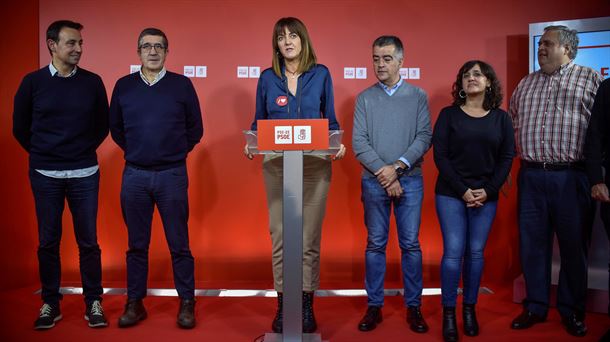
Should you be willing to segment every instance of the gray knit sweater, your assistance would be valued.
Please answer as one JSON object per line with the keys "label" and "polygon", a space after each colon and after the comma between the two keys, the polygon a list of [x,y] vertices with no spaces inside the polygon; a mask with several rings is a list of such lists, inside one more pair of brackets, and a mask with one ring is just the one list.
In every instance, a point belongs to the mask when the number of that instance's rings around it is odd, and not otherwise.
{"label": "gray knit sweater", "polygon": [[403,156],[411,164],[410,175],[421,174],[421,164],[424,155],[430,147],[432,132],[427,97],[423,89],[404,82],[391,97],[376,83],[360,93],[357,99],[354,116],[352,146],[356,157],[364,167],[363,177],[374,177],[374,173],[382,167],[393,163]]}

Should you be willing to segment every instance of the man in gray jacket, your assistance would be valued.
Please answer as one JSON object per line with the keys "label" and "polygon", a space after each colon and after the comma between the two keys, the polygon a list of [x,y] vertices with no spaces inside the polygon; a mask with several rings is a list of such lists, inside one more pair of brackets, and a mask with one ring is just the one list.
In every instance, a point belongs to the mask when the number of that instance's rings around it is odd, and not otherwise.
{"label": "man in gray jacket", "polygon": [[426,92],[403,81],[399,72],[403,62],[403,45],[399,38],[394,36],[381,36],[373,44],[373,61],[375,74],[379,81],[359,94],[356,103],[353,130],[353,147],[355,155],[363,166],[362,183],[362,198],[368,235],[365,257],[365,285],[368,297],[368,310],[357,328],[362,331],[373,330],[382,320],[381,308],[384,302],[384,281],[386,266],[386,247],[388,239],[390,212],[393,204],[401,253],[405,305],[407,309],[407,322],[413,332],[424,333],[428,331],[428,327],[421,313],[422,275],[422,256],[418,239],[423,195],[423,183],[421,164],[423,156],[430,147],[432,133]]}

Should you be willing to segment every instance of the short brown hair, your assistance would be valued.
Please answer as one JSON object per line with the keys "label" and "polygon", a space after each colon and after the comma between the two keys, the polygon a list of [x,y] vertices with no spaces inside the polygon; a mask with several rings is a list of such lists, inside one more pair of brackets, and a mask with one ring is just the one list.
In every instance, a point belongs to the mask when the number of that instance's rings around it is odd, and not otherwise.
{"label": "short brown hair", "polygon": [[301,73],[307,71],[316,64],[317,60],[309,35],[305,26],[299,19],[292,17],[286,17],[278,20],[274,27],[272,41],[273,52],[272,63],[273,70],[278,77],[282,77],[282,71],[281,71],[283,60],[278,44],[278,36],[283,35],[286,28],[291,32],[297,34],[301,41],[301,48],[300,61],[296,72]]}

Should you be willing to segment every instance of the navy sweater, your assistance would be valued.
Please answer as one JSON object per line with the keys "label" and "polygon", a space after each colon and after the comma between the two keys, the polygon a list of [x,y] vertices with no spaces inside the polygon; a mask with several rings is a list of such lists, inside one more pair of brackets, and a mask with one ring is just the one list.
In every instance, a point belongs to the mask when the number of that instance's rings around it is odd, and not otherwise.
{"label": "navy sweater", "polygon": [[186,77],[168,71],[160,81],[152,86],[145,84],[139,73],[130,74],[118,80],[113,91],[110,107],[110,129],[113,140],[124,150],[124,156],[127,164],[143,169],[160,170],[172,168],[184,164],[188,153],[200,141],[203,134],[203,128],[200,107],[197,95],[191,81]]}
{"label": "navy sweater", "polygon": [[433,136],[434,159],[439,172],[434,193],[461,199],[468,188],[473,189],[485,188],[489,201],[497,200],[500,188],[510,172],[515,149],[513,125],[507,113],[500,109],[492,109],[486,116],[479,118],[472,117],[467,114],[458,106],[451,106],[443,109],[440,113],[435,125]]}
{"label": "navy sweater", "polygon": [[81,68],[71,77],[65,78],[51,75],[47,66],[25,76],[14,98],[13,127],[13,134],[24,149],[29,152],[30,168],[47,170],[74,170],[93,166],[97,164],[96,150],[108,134],[108,100],[102,80],[98,75]]}
{"label": "navy sweater", "polygon": [[[257,120],[268,119],[311,119],[328,118],[330,130],[340,130],[335,113],[332,80],[328,68],[321,64],[317,64],[298,78],[296,97],[289,92],[286,76],[278,77],[271,68],[264,70],[258,80],[255,117],[250,130],[257,130]],[[280,101],[281,99],[286,99],[286,104]]]}

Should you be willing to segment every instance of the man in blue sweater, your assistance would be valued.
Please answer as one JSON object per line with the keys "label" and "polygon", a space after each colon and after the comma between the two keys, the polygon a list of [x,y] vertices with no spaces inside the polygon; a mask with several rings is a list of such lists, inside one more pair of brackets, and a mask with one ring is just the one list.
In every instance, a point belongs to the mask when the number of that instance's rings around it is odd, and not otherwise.
{"label": "man in blue sweater", "polygon": [[39,271],[43,304],[34,325],[35,329],[50,329],[62,318],[59,304],[62,297],[60,291],[61,269],[59,252],[62,232],[62,215],[66,199],[72,215],[75,234],[78,246],[81,277],[86,306],[85,317],[90,327],[104,327],[108,325],[101,306],[101,295],[103,291],[101,283],[101,252],[97,242],[96,225],[100,176],[96,150],[108,134],[108,100],[104,86],[99,76],[77,66],[82,53],[81,23],[64,20],[51,23],[46,34],[46,40],[52,59],[50,64],[25,76],[14,98],[13,132],[16,139],[29,154],[29,174],[35,202],[38,225],[39,244],[38,249]]}
{"label": "man in blue sweater", "polygon": [[403,61],[403,46],[399,38],[394,36],[381,36],[373,44],[373,61],[375,73],[379,81],[359,94],[356,102],[353,130],[353,147],[356,157],[363,166],[362,183],[362,198],[368,236],[365,257],[365,285],[368,297],[368,310],[358,326],[360,331],[371,331],[382,321],[381,309],[384,302],[384,281],[386,266],[386,255],[391,207],[394,206],[401,256],[404,290],[404,302],[407,309],[406,320],[413,332],[426,333],[429,329],[420,311],[422,290],[422,255],[418,239],[423,195],[423,183],[421,167],[423,156],[430,147],[432,132],[427,97],[423,90],[401,80],[399,71]]}
{"label": "man in blue sweater", "polygon": [[123,314],[119,320],[119,327],[129,327],[146,318],[147,314],[142,300],[147,294],[148,252],[151,235],[151,225],[155,203],[159,210],[172,260],[174,281],[180,300],[177,322],[182,329],[195,327],[194,270],[194,260],[189,247],[188,228],[188,179],[186,165],[187,155],[200,140],[203,134],[203,127],[198,97],[192,84],[188,78],[166,70],[164,64],[168,51],[168,39],[160,29],[148,28],[142,31],[138,39],[138,53],[142,63],[141,71],[118,79],[113,92],[110,108],[110,127],[112,138],[123,150],[126,163],[123,175],[121,194],[121,203],[123,215],[128,231],[129,249],[126,254],[127,266],[128,300]]}

